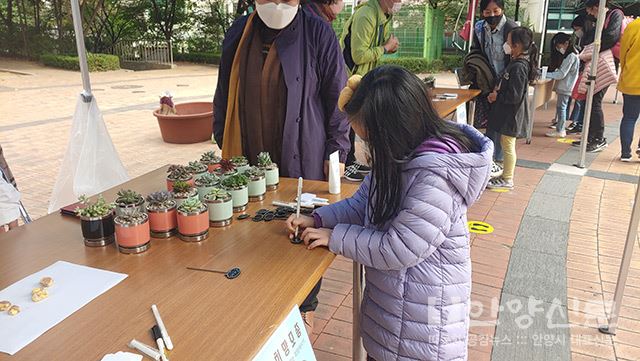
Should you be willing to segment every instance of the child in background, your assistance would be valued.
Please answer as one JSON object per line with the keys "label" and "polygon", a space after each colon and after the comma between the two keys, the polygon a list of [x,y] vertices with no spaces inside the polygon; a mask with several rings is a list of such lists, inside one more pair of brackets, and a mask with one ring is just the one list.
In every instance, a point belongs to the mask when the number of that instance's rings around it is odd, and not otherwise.
{"label": "child in background", "polygon": [[552,137],[558,137],[562,138],[566,137],[565,123],[569,116],[569,112],[572,90],[578,78],[580,62],[572,43],[570,35],[563,33],[558,33],[555,37],[552,50],[552,63],[560,64],[554,72],[547,73],[547,79],[556,79],[556,92],[557,96],[556,117],[556,131],[548,133],[545,136]]}
{"label": "child in background", "polygon": [[517,159],[516,152],[516,139],[526,137],[526,132],[529,122],[531,121],[527,98],[529,83],[535,80],[538,76],[537,66],[538,50],[533,40],[533,33],[529,28],[519,27],[511,31],[504,46],[505,53],[511,56],[511,61],[505,70],[498,86],[498,90],[491,93],[487,99],[493,104],[490,114],[488,128],[497,132],[501,135],[500,140],[504,155],[504,171],[502,175],[489,181],[488,188],[493,189],[512,189],[515,169]]}
{"label": "child in background", "polygon": [[467,355],[471,282],[471,266],[466,211],[479,197],[489,177],[493,151],[493,143],[472,127],[442,120],[435,111],[420,79],[406,69],[395,66],[382,66],[367,73],[361,81],[354,75],[339,97],[339,107],[345,111],[354,130],[368,145],[372,159],[372,170],[353,197],[315,210],[313,217],[290,217],[286,224],[292,237],[295,227],[303,229],[302,238],[309,249],[324,245],[332,252],[352,259],[366,267],[366,285],[362,306],[360,331],[370,360],[464,360]]}

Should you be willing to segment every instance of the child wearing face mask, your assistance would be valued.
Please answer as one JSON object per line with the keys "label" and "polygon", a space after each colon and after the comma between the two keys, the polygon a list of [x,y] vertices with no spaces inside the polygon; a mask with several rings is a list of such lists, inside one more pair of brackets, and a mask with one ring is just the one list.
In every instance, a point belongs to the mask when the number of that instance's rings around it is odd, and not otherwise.
{"label": "child wearing face mask", "polygon": [[549,137],[558,137],[562,138],[566,137],[565,123],[569,116],[569,107],[573,88],[577,80],[579,72],[579,59],[574,49],[570,35],[563,33],[558,33],[554,38],[555,42],[552,42],[552,64],[560,64],[555,71],[547,73],[547,78],[556,80],[557,107],[556,108],[556,130],[545,135]]}
{"label": "child wearing face mask", "polygon": [[491,93],[488,98],[492,106],[489,116],[488,129],[500,134],[500,141],[504,155],[504,167],[503,174],[490,180],[487,188],[492,189],[500,189],[511,190],[514,186],[513,182],[516,162],[516,139],[526,137],[526,131],[531,120],[529,110],[527,98],[529,83],[535,80],[538,76],[537,66],[538,50],[533,40],[533,34],[530,29],[523,27],[517,27],[508,34],[507,41],[503,46],[505,54],[510,55],[511,59],[498,83],[497,90]]}

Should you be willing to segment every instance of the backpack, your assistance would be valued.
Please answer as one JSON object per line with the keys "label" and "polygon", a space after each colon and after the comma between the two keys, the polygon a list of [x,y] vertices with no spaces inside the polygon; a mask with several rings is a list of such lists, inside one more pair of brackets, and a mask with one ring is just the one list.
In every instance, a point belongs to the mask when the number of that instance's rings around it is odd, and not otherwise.
{"label": "backpack", "polygon": [[[611,15],[615,12],[620,12],[623,18],[620,31],[620,39],[621,39],[624,32],[626,28],[633,20],[633,18],[629,16],[625,16],[622,10],[618,9],[615,9],[610,12],[605,21],[604,28],[608,27]],[[611,48],[614,58],[619,60],[621,47],[620,40],[619,41]]]}

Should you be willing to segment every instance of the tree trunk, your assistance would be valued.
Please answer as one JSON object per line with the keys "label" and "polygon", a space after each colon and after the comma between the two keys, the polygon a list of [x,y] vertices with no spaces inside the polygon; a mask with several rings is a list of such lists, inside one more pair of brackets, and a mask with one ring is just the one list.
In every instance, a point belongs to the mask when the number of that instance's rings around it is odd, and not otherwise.
{"label": "tree trunk", "polygon": [[23,55],[27,56],[31,55],[29,53],[27,38],[27,28],[26,13],[26,9],[24,4],[24,0],[20,0],[19,9],[20,13],[21,11],[20,21],[21,19],[22,31],[23,44],[24,48],[23,49],[24,53]]}

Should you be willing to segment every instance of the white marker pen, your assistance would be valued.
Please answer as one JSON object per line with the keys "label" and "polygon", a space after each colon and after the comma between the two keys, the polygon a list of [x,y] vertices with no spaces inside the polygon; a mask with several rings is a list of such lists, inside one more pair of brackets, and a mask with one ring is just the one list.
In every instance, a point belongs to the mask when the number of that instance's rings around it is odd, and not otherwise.
{"label": "white marker pen", "polygon": [[162,361],[168,361],[168,359],[165,354],[165,348],[161,333],[159,328],[156,324],[155,326],[153,326],[151,330],[153,337],[156,341],[160,355]]}
{"label": "white marker pen", "polygon": [[160,329],[162,336],[163,339],[167,349],[169,350],[173,350],[173,345],[162,319],[159,313],[157,306],[154,303],[151,307],[153,313],[157,324]]}
{"label": "white marker pen", "polygon": [[135,339],[131,340],[128,346],[155,360],[156,361],[160,361],[161,357],[160,353],[155,349]]}

